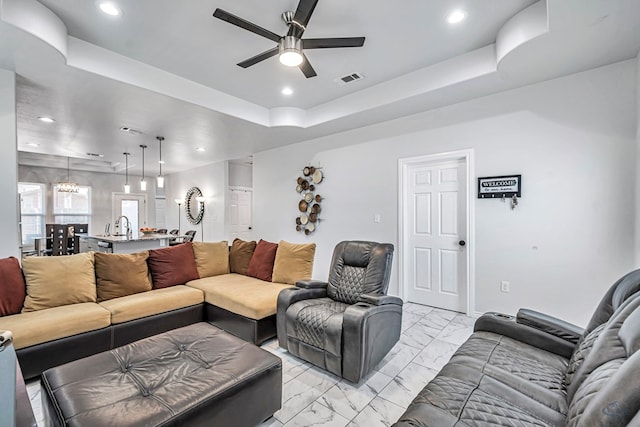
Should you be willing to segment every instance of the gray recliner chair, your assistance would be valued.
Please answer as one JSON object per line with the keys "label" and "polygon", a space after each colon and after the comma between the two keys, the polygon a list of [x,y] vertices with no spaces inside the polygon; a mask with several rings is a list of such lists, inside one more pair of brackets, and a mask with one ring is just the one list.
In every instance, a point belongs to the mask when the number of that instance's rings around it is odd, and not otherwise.
{"label": "gray recliner chair", "polygon": [[345,241],[338,244],[334,250],[328,282],[314,281],[298,281],[295,288],[285,289],[279,293],[277,307],[277,333],[279,345],[298,357],[353,382],[358,382],[380,362],[400,338],[402,314],[402,299],[386,295],[390,276],[394,245],[359,241]]}

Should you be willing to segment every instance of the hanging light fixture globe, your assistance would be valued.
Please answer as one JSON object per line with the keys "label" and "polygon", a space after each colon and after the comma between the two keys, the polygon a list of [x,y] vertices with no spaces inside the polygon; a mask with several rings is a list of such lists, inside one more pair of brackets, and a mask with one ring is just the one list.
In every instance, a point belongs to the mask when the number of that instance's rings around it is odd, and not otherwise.
{"label": "hanging light fixture globe", "polygon": [[164,188],[164,177],[162,174],[162,164],[164,163],[162,159],[162,142],[165,138],[161,136],[157,136],[156,139],[158,140],[159,144],[159,174],[157,177],[157,187],[160,188]]}
{"label": "hanging light fixture globe", "polygon": [[70,180],[70,159],[71,158],[67,157],[67,181],[58,183],[56,186],[58,192],[71,193],[79,193],[79,188],[78,184]]}

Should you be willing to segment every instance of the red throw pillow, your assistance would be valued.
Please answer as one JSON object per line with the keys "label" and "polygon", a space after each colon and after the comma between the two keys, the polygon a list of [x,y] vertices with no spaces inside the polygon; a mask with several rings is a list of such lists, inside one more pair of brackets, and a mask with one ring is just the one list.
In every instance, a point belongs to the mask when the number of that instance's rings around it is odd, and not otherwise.
{"label": "red throw pillow", "polygon": [[254,277],[266,281],[271,282],[276,253],[279,244],[261,240],[257,244],[247,270],[247,276]]}
{"label": "red throw pillow", "polygon": [[199,279],[196,263],[191,242],[187,242],[182,244],[161,249],[149,250],[149,255],[147,261],[153,284],[153,289],[164,288],[177,285],[182,285],[192,280]]}
{"label": "red throw pillow", "polygon": [[0,259],[0,316],[5,316],[20,313],[22,309],[26,295],[26,286],[23,274],[18,260],[13,256],[8,258]]}

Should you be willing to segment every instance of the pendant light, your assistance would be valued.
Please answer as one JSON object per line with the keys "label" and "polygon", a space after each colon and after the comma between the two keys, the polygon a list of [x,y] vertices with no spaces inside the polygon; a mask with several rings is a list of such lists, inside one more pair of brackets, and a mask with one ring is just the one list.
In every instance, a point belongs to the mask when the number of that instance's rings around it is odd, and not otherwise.
{"label": "pendant light", "polygon": [[165,138],[161,136],[157,136],[156,139],[158,140],[159,144],[159,174],[157,177],[157,184],[158,188],[164,188],[164,177],[162,174],[162,164],[164,163],[162,159],[162,142]]}
{"label": "pendant light", "polygon": [[141,191],[146,191],[147,189],[147,183],[145,179],[145,150],[147,147],[147,145],[139,145],[142,150],[142,178],[140,183],[140,187]]}
{"label": "pendant light", "polygon": [[58,183],[56,186],[58,192],[71,193],[79,193],[79,188],[78,184],[70,180],[70,159],[71,158],[67,157],[67,181]]}
{"label": "pendant light", "polygon": [[125,157],[125,179],[124,192],[128,194],[130,193],[130,186],[128,182],[128,155],[129,157],[130,153],[126,152],[124,153],[123,153]]}

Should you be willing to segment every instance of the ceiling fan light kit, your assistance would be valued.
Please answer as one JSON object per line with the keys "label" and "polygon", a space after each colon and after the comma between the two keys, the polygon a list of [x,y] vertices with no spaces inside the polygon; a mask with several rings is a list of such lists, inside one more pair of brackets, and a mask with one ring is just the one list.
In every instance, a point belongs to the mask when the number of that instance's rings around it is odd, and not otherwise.
{"label": "ceiling fan light kit", "polygon": [[237,65],[243,68],[247,68],[274,56],[279,55],[280,62],[286,66],[298,66],[307,79],[317,75],[304,53],[304,49],[343,48],[350,47],[360,47],[364,45],[365,37],[326,38],[306,39],[302,38],[312,14],[319,0],[300,0],[295,12],[287,11],[280,16],[289,28],[286,34],[281,36],[257,25],[218,8],[214,12],[213,16],[217,18],[278,43],[277,46],[239,63]]}
{"label": "ceiling fan light kit", "polygon": [[302,52],[302,45],[301,40],[296,38],[292,36],[285,36],[281,41],[279,47],[279,59],[282,64],[286,66],[293,67],[298,66],[302,63],[303,59]]}

